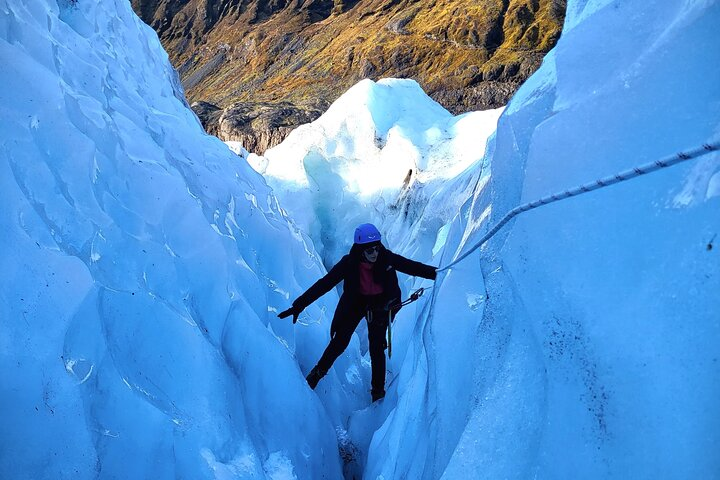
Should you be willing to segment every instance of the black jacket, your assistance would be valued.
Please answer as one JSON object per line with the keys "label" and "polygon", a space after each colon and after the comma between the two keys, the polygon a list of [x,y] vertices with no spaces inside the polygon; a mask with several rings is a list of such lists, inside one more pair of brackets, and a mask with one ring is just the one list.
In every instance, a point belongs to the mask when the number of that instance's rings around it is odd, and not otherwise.
{"label": "black jacket", "polygon": [[[349,254],[344,256],[330,271],[293,302],[293,307],[303,310],[342,281],[344,281],[343,296],[361,297],[360,288],[360,264],[363,246],[354,244]],[[436,268],[403,257],[392,252],[381,245],[377,260],[373,266],[373,279],[383,287],[382,303],[386,304],[400,299],[401,293],[398,283],[397,271],[410,275],[434,280],[436,276]]]}

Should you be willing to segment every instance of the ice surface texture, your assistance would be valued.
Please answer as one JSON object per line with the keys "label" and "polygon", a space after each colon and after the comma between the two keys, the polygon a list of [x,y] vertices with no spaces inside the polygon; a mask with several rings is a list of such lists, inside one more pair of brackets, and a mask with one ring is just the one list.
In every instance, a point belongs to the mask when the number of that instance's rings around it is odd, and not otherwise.
{"label": "ice surface texture", "polygon": [[[720,351],[720,260],[716,243],[720,225],[720,198],[715,187],[720,171],[718,153],[679,166],[522,215],[438,282],[433,305],[420,321],[400,371],[397,406],[373,437],[365,472],[367,478],[442,478],[719,478],[720,384],[716,375]],[[447,232],[443,264],[476,242],[488,228],[515,206],[557,191],[720,138],[720,39],[714,26],[720,21],[719,2],[572,2],[568,2],[568,28],[541,68],[519,91],[501,118],[486,159],[490,169]]]}
{"label": "ice surface texture", "polygon": [[[720,416],[720,384],[715,373],[720,355],[720,261],[716,244],[720,227],[720,160],[716,154],[520,216],[487,245],[440,278],[430,306],[424,300],[399,314],[387,398],[378,410],[358,412],[351,417],[347,435],[368,449],[362,461],[365,478],[717,478]],[[569,1],[564,37],[508,106],[485,153],[482,145],[468,145],[468,151],[481,152],[440,188],[426,164],[437,143],[427,138],[454,139],[445,126],[457,121],[412,93],[413,82],[388,81],[359,83],[320,120],[301,128],[258,165],[300,224],[305,225],[329,264],[348,247],[336,238],[362,221],[377,221],[391,248],[423,261],[448,263],[476,242],[497,221],[518,204],[720,139],[720,39],[711,26],[720,20],[719,2],[661,2]],[[418,172],[410,189],[402,185],[408,168]],[[404,146],[401,155],[388,155],[393,139]],[[443,226],[445,204],[457,218]]]}
{"label": "ice surface texture", "polygon": [[[309,240],[286,216],[262,178],[217,140],[204,135],[153,32],[137,20],[126,1],[39,1],[0,3],[0,71],[2,122],[0,129],[0,366],[0,478],[341,478],[337,441],[364,478],[717,478],[720,467],[720,387],[716,378],[720,348],[720,248],[720,161],[717,154],[519,216],[485,246],[441,277],[429,295],[399,313],[385,400],[366,409],[368,366],[357,338],[313,394],[302,378],[324,349],[335,292],[308,309],[296,327],[273,316],[325,271]],[[391,249],[422,261],[446,264],[481,237],[490,225],[520,203],[710,141],[720,136],[720,4],[716,1],[577,1],[568,2],[567,28],[557,46],[509,104],[485,152],[488,123],[477,114],[454,118],[426,99],[412,81],[361,82],[324,116],[263,158],[247,158],[264,173],[329,264],[346,250],[356,223],[377,221]],[[403,278],[404,290],[420,285]]]}
{"label": "ice surface texture", "polygon": [[295,129],[284,142],[266,153],[264,158],[250,155],[249,161],[267,178],[283,206],[298,225],[310,235],[329,268],[352,246],[354,227],[370,221],[380,227],[385,243],[411,256],[429,257],[439,229],[453,218],[477,181],[487,139],[494,131],[502,108],[453,116],[428,96],[415,81],[404,79],[385,79],[375,82],[365,79],[341,96],[318,120]]}
{"label": "ice surface texture", "polygon": [[341,475],[334,427],[315,395],[307,389],[303,375],[326,342],[328,323],[322,301],[308,313],[315,321],[300,329],[275,318],[275,312],[325,272],[307,238],[286,218],[262,178],[218,140],[204,134],[153,31],[137,19],[127,1],[36,1],[0,2],[0,72],[2,123],[0,130],[0,189],[3,205],[0,216],[0,361],[3,371],[0,387],[0,478],[336,478]]}

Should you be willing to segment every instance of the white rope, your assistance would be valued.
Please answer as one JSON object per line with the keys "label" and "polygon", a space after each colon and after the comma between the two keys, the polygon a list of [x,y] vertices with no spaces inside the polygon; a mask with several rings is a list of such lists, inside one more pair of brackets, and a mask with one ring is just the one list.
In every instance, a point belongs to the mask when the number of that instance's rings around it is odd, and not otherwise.
{"label": "white rope", "polygon": [[537,200],[520,205],[511,210],[494,226],[468,251],[449,264],[437,270],[437,272],[445,271],[466,258],[485,243],[516,215],[551,203],[606,187],[680,163],[720,150],[720,143],[707,144],[687,152],[681,152],[672,156],[623,171],[614,175],[608,176],[567,190],[543,197]]}

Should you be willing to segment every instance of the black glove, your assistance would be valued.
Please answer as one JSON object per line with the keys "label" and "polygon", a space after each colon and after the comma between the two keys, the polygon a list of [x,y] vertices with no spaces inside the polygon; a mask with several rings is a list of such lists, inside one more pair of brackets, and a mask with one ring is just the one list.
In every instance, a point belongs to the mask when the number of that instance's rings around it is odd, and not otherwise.
{"label": "black glove", "polygon": [[437,269],[434,269],[431,275],[431,280],[436,280],[437,274]]}
{"label": "black glove", "polygon": [[291,315],[293,315],[293,325],[297,322],[299,314],[304,310],[298,307],[292,306],[292,307],[278,314],[277,316],[282,319],[287,317]]}

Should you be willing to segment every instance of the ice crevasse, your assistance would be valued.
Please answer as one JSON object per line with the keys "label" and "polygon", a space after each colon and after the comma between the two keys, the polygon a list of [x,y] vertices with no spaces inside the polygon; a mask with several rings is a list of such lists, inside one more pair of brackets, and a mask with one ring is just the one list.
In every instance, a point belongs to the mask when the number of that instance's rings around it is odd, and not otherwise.
{"label": "ice crevasse", "polygon": [[[716,373],[720,351],[720,315],[718,237],[720,226],[720,161],[717,153],[518,216],[478,251],[440,277],[431,296],[400,312],[395,330],[396,352],[389,363],[390,385],[381,412],[358,411],[349,418],[348,436],[368,448],[362,462],[364,478],[717,478],[720,466],[717,454],[720,388]],[[402,116],[409,86],[396,81],[357,84],[351,94],[367,93],[360,101],[329,110],[325,117],[300,129],[258,163],[283,203],[331,261],[348,248],[326,232],[348,231],[358,208],[383,228],[396,251],[429,263],[445,265],[472,247],[491,227],[516,206],[686,150],[720,141],[720,40],[713,27],[720,18],[719,2],[663,2],[569,1],[563,35],[540,69],[519,90],[502,114],[484,155],[440,187],[429,181],[399,209],[388,208],[400,189],[373,184],[377,196],[367,196],[352,171],[365,158],[382,164],[402,149],[403,168],[389,169],[397,186],[406,172],[427,166],[434,147],[428,132],[456,121],[413,97],[422,114]],[[464,195],[469,195],[449,220],[442,208]],[[391,108],[375,101],[384,95],[396,101]],[[333,199],[323,205],[313,195]]]}
{"label": "ice crevasse", "polygon": [[[432,293],[399,315],[387,397],[380,406],[366,409],[361,341],[355,338],[316,394],[308,390],[302,377],[322,353],[337,294],[331,293],[311,308],[296,327],[274,315],[326,271],[313,242],[329,262],[343,248],[323,243],[322,230],[304,232],[297,225],[329,225],[346,232],[357,217],[288,218],[270,154],[266,173],[281,202],[258,174],[217,140],[203,134],[154,33],[137,19],[125,0],[0,2],[0,62],[12,67],[0,69],[0,196],[0,367],[0,476],[11,478],[342,478],[336,427],[363,448],[360,469],[364,478],[716,478],[720,469],[720,384],[716,376],[720,354],[720,248],[720,161],[717,154],[524,214],[500,231],[487,245],[440,277]],[[371,204],[394,249],[424,262],[444,265],[468,248],[515,205],[703,143],[717,142],[720,129],[720,5],[715,1],[597,1],[568,1],[565,30],[557,46],[505,109],[483,158],[475,158],[452,180],[428,184],[413,216],[387,214],[386,201]],[[326,157],[344,158],[358,146],[373,149],[377,130],[387,132],[386,145],[414,152],[415,166],[430,167],[436,127],[456,121],[429,104],[419,137],[392,108],[375,109],[369,144],[347,136],[317,139],[308,164],[316,173]],[[409,86],[405,82],[389,81],[359,86],[374,95]],[[362,185],[353,185],[356,205],[368,199]],[[459,204],[457,215],[442,208]]]}

